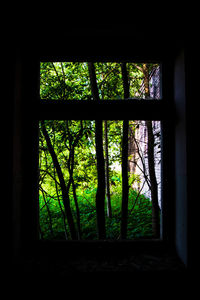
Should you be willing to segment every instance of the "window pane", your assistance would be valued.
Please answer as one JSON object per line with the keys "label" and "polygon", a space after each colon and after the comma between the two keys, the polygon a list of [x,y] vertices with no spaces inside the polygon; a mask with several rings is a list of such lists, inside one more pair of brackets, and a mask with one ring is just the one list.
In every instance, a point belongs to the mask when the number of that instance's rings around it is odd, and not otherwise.
{"label": "window pane", "polygon": [[[50,99],[81,100],[87,100],[92,99],[88,67],[87,62],[40,62],[40,95],[41,99]],[[129,84],[130,98],[137,99],[160,99],[161,95],[160,64],[129,63],[126,64],[127,67]],[[121,65],[119,62],[98,62],[94,64],[96,72],[96,77],[99,93],[100,100],[115,99],[124,99]]]}
{"label": "window pane", "polygon": [[[122,189],[124,178],[122,174],[123,160],[123,146],[124,122],[117,120],[108,120],[100,122],[101,134],[97,136],[97,123],[93,120],[48,120],[40,122],[39,157],[39,205],[40,235],[41,239],[65,239],[69,240],[73,239],[94,240],[98,239],[99,227],[105,222],[105,239],[117,239],[121,237],[123,213],[123,203]],[[127,154],[128,166],[127,170],[128,178],[128,203],[126,219],[127,223],[126,227],[127,231],[126,238],[131,239],[150,237],[155,236],[155,227],[160,228],[161,200],[161,138],[160,121],[139,121],[128,121],[128,143]],[[103,152],[104,166],[103,171],[104,183],[100,201],[103,205],[103,215],[100,226],[98,219],[100,212],[99,205],[97,208],[97,194],[103,185],[98,182],[99,170],[103,166],[96,160],[99,155],[99,150]],[[152,209],[152,199],[157,200],[158,205]],[[153,152],[154,158],[149,166],[149,159]],[[157,219],[154,217],[157,208]],[[154,171],[155,178],[151,179]],[[100,148],[99,140],[102,144],[102,148]]]}

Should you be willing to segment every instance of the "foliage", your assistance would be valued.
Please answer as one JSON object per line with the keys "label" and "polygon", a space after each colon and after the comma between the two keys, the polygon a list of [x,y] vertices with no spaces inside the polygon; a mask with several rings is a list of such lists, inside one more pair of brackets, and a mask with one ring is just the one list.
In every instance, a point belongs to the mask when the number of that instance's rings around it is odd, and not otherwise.
{"label": "foliage", "polygon": [[[59,100],[57,99],[80,100],[85,100],[92,99],[89,77],[88,67],[86,62],[42,62],[40,68],[40,95],[42,99],[52,99]],[[104,100],[111,99],[123,99],[123,89],[121,69],[121,64],[116,62],[99,62],[94,64],[96,69],[96,76],[100,99]],[[144,75],[140,69],[143,64],[127,63],[127,68],[129,76],[129,80],[130,98],[140,98],[144,97],[142,90]],[[157,65],[155,64],[148,64],[150,73]]]}
{"label": "foliage", "polygon": [[[70,181],[70,169],[69,162],[72,148],[74,145],[74,163],[73,176],[80,215],[81,239],[97,239],[95,198],[97,187],[97,178],[94,127],[94,122],[90,120],[67,120],[65,121],[59,120],[52,121],[48,119],[45,124],[60,165],[62,169],[66,184]],[[61,191],[57,174],[55,169],[44,138],[41,131],[40,138],[40,193],[39,197],[40,207],[40,223],[41,237],[47,239],[61,239],[65,238],[64,218],[63,214],[64,210]],[[122,127],[122,121],[107,121],[108,125],[109,157],[109,172],[112,213],[112,218],[106,217],[106,228],[107,238],[112,239],[118,239],[120,235],[121,209],[121,185],[122,181],[121,174],[121,151]],[[130,188],[129,193],[128,232],[128,239],[151,235],[151,203],[149,199],[135,191],[131,188],[133,181],[140,179],[132,173],[129,177]],[[77,209],[75,204],[72,186],[69,190],[70,202],[73,215],[75,220],[77,220]],[[68,229],[66,225],[67,236],[69,236]],[[105,204],[105,216],[107,214]]]}
{"label": "foliage", "polygon": [[[152,235],[151,210],[151,203],[149,199],[142,195],[138,197],[138,193],[132,189],[129,194],[128,227],[128,234],[127,238],[131,239],[143,237],[147,237]],[[65,239],[65,234],[63,226],[63,217],[56,197],[53,198],[47,197],[46,201],[51,212],[52,226],[52,230],[50,229],[49,222],[49,215],[41,193],[40,195],[39,201],[40,203],[40,224],[44,239]],[[90,239],[94,240],[97,239],[96,222],[96,213],[95,202],[96,188],[80,191],[77,194],[79,204],[82,233],[82,239]],[[121,206],[121,182],[117,181],[117,185],[112,190],[112,218],[106,217],[106,231],[108,239],[120,239]],[[71,193],[71,202],[73,214],[76,217],[76,208],[73,201],[73,197]]]}
{"label": "foliage", "polygon": [[[80,224],[80,231],[81,239],[97,239],[96,212],[95,200],[97,188],[97,174],[95,140],[95,122],[91,120],[45,120],[45,126],[63,175],[70,201],[70,205],[77,230]],[[61,187],[57,173],[40,125],[39,154],[39,166],[40,172],[39,189],[40,233],[41,239],[71,239],[62,198],[63,197]],[[57,62],[42,62],[40,72],[40,93],[41,99],[87,100],[92,99],[87,63]],[[122,195],[121,161],[122,151],[122,131],[123,121],[112,120],[107,122],[108,151],[109,161],[109,178],[111,199],[112,217],[107,217],[107,208],[105,204],[106,226],[106,238],[111,239],[120,239],[120,234]],[[133,182],[140,183],[140,177],[129,173],[129,186],[128,227],[127,238],[131,239],[152,236],[152,204],[150,200],[133,188]],[[123,87],[120,63],[95,63],[97,81],[100,100],[123,99]],[[144,78],[140,64],[127,63],[129,78],[130,97],[141,97],[141,88]],[[131,131],[134,132],[138,122],[129,121]],[[103,139],[105,135],[105,128],[103,128]],[[149,65],[151,71],[154,65]]]}

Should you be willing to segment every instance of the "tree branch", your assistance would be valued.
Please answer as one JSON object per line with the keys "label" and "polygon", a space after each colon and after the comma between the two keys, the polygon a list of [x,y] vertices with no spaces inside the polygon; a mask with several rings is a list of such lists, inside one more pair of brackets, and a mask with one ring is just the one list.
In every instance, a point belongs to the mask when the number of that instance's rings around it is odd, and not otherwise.
{"label": "tree branch", "polygon": [[140,71],[143,72],[143,71],[142,67],[141,67],[136,64],[132,63],[132,65]]}

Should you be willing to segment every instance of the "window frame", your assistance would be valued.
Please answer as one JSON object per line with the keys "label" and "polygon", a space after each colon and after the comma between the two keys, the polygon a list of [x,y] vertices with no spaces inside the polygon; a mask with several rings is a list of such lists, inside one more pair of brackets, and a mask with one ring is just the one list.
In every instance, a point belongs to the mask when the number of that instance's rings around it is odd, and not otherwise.
{"label": "window frame", "polygon": [[[101,120],[156,120],[161,121],[161,145],[162,149],[161,170],[161,197],[162,201],[161,222],[161,228],[160,241],[169,242],[174,240],[174,181],[173,183],[174,169],[173,155],[174,149],[174,121],[175,113],[173,102],[173,97],[170,92],[172,88],[168,89],[167,84],[172,85],[172,72],[171,65],[165,61],[157,61],[161,67],[161,84],[162,95],[161,99],[152,100],[140,99],[136,99],[126,100],[128,99],[99,101],[89,100],[55,100],[47,99],[49,100],[40,99],[39,90],[40,92],[40,61],[69,61],[67,55],[65,59],[57,57],[54,59],[48,60],[40,59],[37,62],[38,77],[37,84],[37,95],[33,100],[33,122],[38,132],[38,121],[50,119],[60,120],[67,119],[83,120],[88,119],[99,119],[99,115],[101,115]],[[39,237],[38,231],[39,221],[39,201],[37,201],[36,209],[37,215],[37,241]],[[34,160],[38,159],[37,153]],[[70,59],[70,61],[79,61],[81,60],[74,60]],[[97,59],[94,62],[103,60]],[[87,58],[83,61],[89,61]],[[153,62],[149,60],[147,63]],[[123,63],[123,60],[118,61]],[[133,58],[131,61],[135,61]]]}

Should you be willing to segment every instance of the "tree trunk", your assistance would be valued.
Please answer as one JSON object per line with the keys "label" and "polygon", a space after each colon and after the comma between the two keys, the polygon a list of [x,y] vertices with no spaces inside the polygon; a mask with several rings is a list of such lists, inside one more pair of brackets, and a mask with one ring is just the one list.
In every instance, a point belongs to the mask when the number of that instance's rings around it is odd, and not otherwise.
{"label": "tree trunk", "polygon": [[131,175],[135,174],[136,164],[136,154],[137,150],[135,142],[135,123],[131,122],[131,124],[129,121],[129,131],[128,148],[128,171],[130,175]]}
{"label": "tree trunk", "polygon": [[[65,212],[62,207],[59,194],[58,187],[59,183],[56,178],[56,170],[54,166],[53,170],[54,174],[54,180],[56,192],[58,202],[60,209],[63,219],[63,223],[65,235],[65,239],[68,240],[67,227],[66,220],[66,216]],[[54,139],[53,137],[53,145],[52,145],[54,149],[55,141],[55,132],[53,128]]]}
{"label": "tree trunk", "polygon": [[[122,239],[126,239],[127,235],[127,227],[128,207],[128,197],[129,193],[128,176],[128,138],[129,124],[129,120],[124,120],[123,123],[123,127],[122,148],[122,208],[121,229],[121,237]],[[129,91],[128,76],[126,67],[126,63],[122,63],[121,67],[122,73],[123,84],[124,92],[124,97],[125,99],[129,97]]]}
{"label": "tree trunk", "polygon": [[[97,168],[97,172],[98,182],[96,196],[96,206],[97,224],[98,238],[101,239],[105,239],[106,237],[105,220],[105,213],[104,209],[105,203],[105,171],[104,158],[103,151],[102,124],[102,120],[95,120],[95,136],[96,150]],[[96,79],[95,68],[93,63],[89,62],[88,65],[89,72],[90,78],[90,82],[92,94],[94,101],[100,101],[99,97],[97,84]]]}
{"label": "tree trunk", "polygon": [[[148,164],[150,181],[151,189],[152,210],[152,229],[154,237],[158,238],[160,234],[159,214],[158,195],[158,189],[155,171],[155,166],[154,161],[155,163],[154,156],[154,138],[152,126],[152,121],[148,120],[147,119],[146,124],[148,136]],[[149,98],[150,97],[149,86],[149,73],[148,66],[147,64],[143,64],[144,83],[145,91],[145,98]]]}
{"label": "tree trunk", "polygon": [[146,121],[146,124],[148,132],[148,161],[149,173],[151,189],[152,210],[152,228],[154,237],[158,238],[160,234],[159,215],[158,195],[158,190],[156,176],[155,172],[154,157],[154,138],[152,126],[152,121]]}
{"label": "tree trunk", "polygon": [[77,239],[77,236],[73,218],[70,205],[70,201],[66,186],[62,171],[60,166],[55,152],[50,139],[43,120],[42,122],[41,120],[41,125],[42,131],[46,141],[48,149],[53,161],[54,166],[58,175],[59,181],[60,181],[60,185],[62,192],[63,203],[65,208],[65,211],[68,222],[70,232],[72,240],[73,239]]}
{"label": "tree trunk", "polygon": [[66,240],[68,240],[67,232],[67,228],[65,219],[65,215],[66,215],[62,208],[62,207],[59,195],[58,186],[56,178],[56,173],[55,175],[56,171],[54,166],[54,171],[55,183],[56,193],[60,209],[63,219],[63,223],[64,227],[65,235]]}
{"label": "tree trunk", "polygon": [[126,239],[127,235],[127,227],[128,207],[128,196],[129,192],[128,179],[128,132],[129,122],[128,120],[124,120],[123,123],[123,129],[122,148],[122,210],[121,229],[121,237],[122,239]]}
{"label": "tree trunk", "polygon": [[95,120],[95,137],[96,149],[97,167],[98,183],[96,197],[96,207],[97,219],[98,235],[99,239],[105,239],[106,235],[105,224],[105,214],[104,210],[105,202],[105,174],[104,161],[103,150],[102,129],[102,121],[100,120]]}
{"label": "tree trunk", "polygon": [[69,158],[69,169],[70,177],[69,181],[72,185],[73,195],[74,200],[76,209],[77,222],[78,238],[79,239],[81,239],[81,231],[80,218],[80,214],[78,202],[76,193],[76,189],[73,176],[74,169],[74,165],[75,145],[72,145],[71,150],[71,152]]}
{"label": "tree trunk", "polygon": [[76,210],[76,214],[77,220],[76,218],[77,223],[77,227],[78,239],[81,239],[81,231],[80,216],[80,212],[77,198],[76,191],[76,186],[75,186],[73,174],[74,174],[74,164],[75,152],[75,148],[81,137],[83,133],[83,125],[82,120],[80,120],[81,126],[81,128],[75,139],[73,136],[70,132],[68,122],[66,123],[69,137],[69,149],[68,147],[69,153],[69,158],[67,163],[69,174],[69,179],[67,187],[67,191],[69,195],[70,186],[72,185],[73,196],[75,204]]}
{"label": "tree trunk", "polygon": [[81,229],[80,216],[80,212],[78,202],[76,193],[76,189],[73,177],[72,179],[72,183],[73,195],[76,208],[77,222],[78,238],[80,241],[81,237]]}
{"label": "tree trunk", "polygon": [[107,120],[104,120],[104,139],[105,157],[105,178],[106,188],[107,206],[107,215],[110,219],[112,216],[111,202],[110,191],[109,172],[109,163],[108,146],[108,133],[107,124]]}
{"label": "tree trunk", "polygon": [[47,202],[46,199],[44,192],[44,191],[41,187],[40,189],[42,193],[43,197],[43,199],[45,204],[45,208],[46,207],[49,220],[49,228],[51,235],[52,239],[54,235],[53,229],[52,218],[50,210]]}

